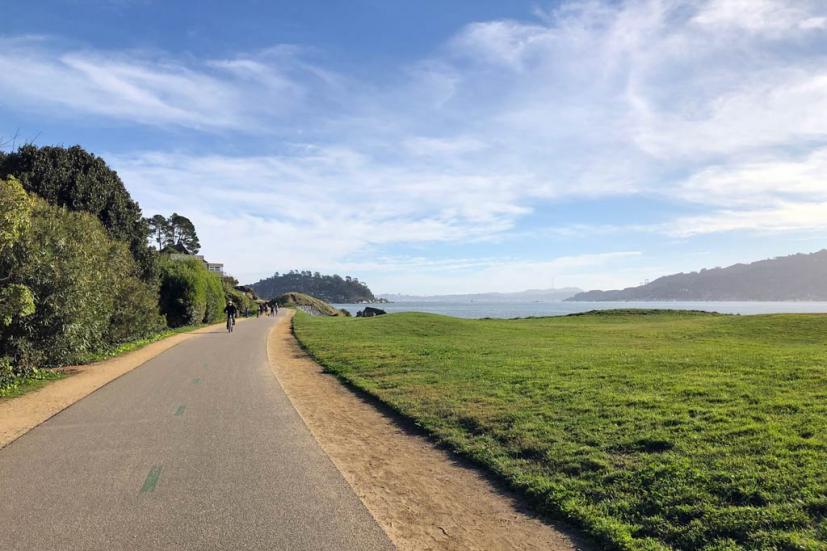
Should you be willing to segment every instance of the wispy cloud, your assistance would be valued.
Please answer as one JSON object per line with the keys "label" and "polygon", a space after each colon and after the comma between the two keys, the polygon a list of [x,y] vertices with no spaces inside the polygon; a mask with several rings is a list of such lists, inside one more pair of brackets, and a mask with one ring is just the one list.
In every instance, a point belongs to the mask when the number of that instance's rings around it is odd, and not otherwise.
{"label": "wispy cloud", "polygon": [[[642,269],[632,270],[623,267],[624,262],[641,256],[640,251],[616,251],[603,253],[563,256],[536,261],[528,261],[517,258],[455,258],[434,260],[426,257],[402,257],[380,258],[369,262],[341,263],[336,267],[345,270],[374,273],[370,283],[383,292],[427,293],[436,288],[443,293],[494,292],[506,289],[526,289],[537,286],[539,281],[541,288],[561,287],[569,285],[594,286],[601,284],[623,284],[631,278],[642,279]],[[612,272],[616,275],[607,277],[607,272]],[[509,287],[503,287],[505,281]]]}
{"label": "wispy cloud", "polygon": [[308,77],[317,88],[322,81],[319,76],[297,61],[295,51],[279,48],[230,59],[200,60],[177,58],[153,51],[108,51],[69,47],[59,42],[41,37],[0,38],[0,71],[11,77],[0,80],[0,92],[5,103],[71,118],[94,116],[147,125],[181,127],[202,130],[228,129],[247,132],[267,131],[267,123],[301,108]]}

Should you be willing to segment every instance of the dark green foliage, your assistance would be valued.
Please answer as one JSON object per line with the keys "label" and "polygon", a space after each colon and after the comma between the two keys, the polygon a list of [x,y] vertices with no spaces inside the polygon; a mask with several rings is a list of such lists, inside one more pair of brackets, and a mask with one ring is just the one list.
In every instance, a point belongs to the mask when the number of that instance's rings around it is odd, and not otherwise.
{"label": "dark green foliage", "polygon": [[151,280],[154,274],[155,256],[146,241],[149,230],[138,205],[130,196],[116,172],[109,168],[103,160],[79,147],[39,147],[27,145],[0,158],[0,179],[13,175],[19,179],[28,192],[36,194],[52,204],[66,207],[71,210],[89,212],[98,218],[113,238],[128,243],[130,250],[140,267],[142,277],[146,280]]}
{"label": "dark green foliage", "polygon": [[222,317],[225,304],[225,294],[220,277],[208,271],[202,260],[191,257],[165,257],[160,260],[160,303],[161,311],[170,327],[177,327],[201,323],[210,323],[218,321]]}
{"label": "dark green foliage", "polygon": [[168,220],[163,215],[157,214],[147,219],[147,224],[150,232],[149,236],[150,240],[156,244],[159,251],[163,249],[168,243],[168,236],[170,232]]}
{"label": "dark green foliage", "polygon": [[168,218],[168,230],[169,242],[173,244],[182,243],[191,254],[199,253],[200,248],[200,243],[193,223],[187,217],[174,213]]}
{"label": "dark green foliage", "polygon": [[13,246],[0,257],[0,272],[6,275],[8,282],[25,286],[32,292],[35,309],[33,315],[16,317],[0,334],[0,356],[11,357],[18,374],[25,374],[35,368],[70,363],[79,355],[100,350],[127,339],[140,337],[158,329],[162,323],[157,311],[157,297],[153,287],[138,279],[138,269],[125,243],[111,239],[98,220],[88,213],[72,212],[37,199],[33,204],[30,227]]}
{"label": "dark green foliage", "polygon": [[157,244],[159,250],[174,246],[184,247],[189,254],[195,254],[199,252],[200,248],[200,243],[194,225],[187,217],[174,213],[167,219],[162,215],[157,214],[146,220],[148,226],[150,231],[150,237],[153,242]]}
{"label": "dark green foliage", "polygon": [[146,337],[157,331],[165,329],[166,324],[159,312],[158,290],[155,285],[148,284],[136,277],[124,277],[113,283],[112,292],[117,299],[114,304],[111,313],[111,318],[106,337],[107,343],[118,344]]}
{"label": "dark green foliage", "polygon": [[555,318],[516,320],[467,320],[424,314],[397,314],[362,320],[295,317],[295,334],[325,367],[409,417],[444,444],[490,469],[528,497],[539,510],[577,523],[596,538],[603,549],[827,549],[827,315],[724,316],[692,313],[628,311]]}
{"label": "dark green foliage", "polygon": [[567,300],[584,301],[685,300],[690,301],[822,301],[827,300],[827,249],[811,254],[798,254],[745,264],[738,264],[725,268],[704,269],[699,272],[681,273],[662,277],[642,286],[610,291],[590,291],[578,294]]}
{"label": "dark green foliage", "polygon": [[376,298],[367,286],[356,278],[324,275],[308,271],[291,271],[285,275],[277,273],[273,276],[250,285],[258,295],[266,299],[271,299],[290,292],[298,292],[314,296],[331,303],[346,303],[373,302]]}

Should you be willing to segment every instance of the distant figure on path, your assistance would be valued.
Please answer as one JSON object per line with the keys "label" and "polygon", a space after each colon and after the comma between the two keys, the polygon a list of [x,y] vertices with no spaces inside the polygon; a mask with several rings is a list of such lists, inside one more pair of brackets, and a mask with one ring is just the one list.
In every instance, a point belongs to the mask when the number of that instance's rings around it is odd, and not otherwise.
{"label": "distant figure on path", "polygon": [[238,312],[237,308],[232,301],[228,301],[227,305],[225,306],[224,311],[227,316],[227,326],[228,332],[232,332],[233,328],[235,324],[235,319]]}

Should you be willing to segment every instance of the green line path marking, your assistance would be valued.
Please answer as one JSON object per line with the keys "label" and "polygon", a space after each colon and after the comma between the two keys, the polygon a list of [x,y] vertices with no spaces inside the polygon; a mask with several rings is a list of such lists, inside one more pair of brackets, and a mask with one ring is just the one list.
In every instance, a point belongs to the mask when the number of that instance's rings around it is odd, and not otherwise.
{"label": "green line path marking", "polygon": [[186,408],[186,406],[184,405],[179,405],[175,413],[176,416],[181,416]]}
{"label": "green line path marking", "polygon": [[152,492],[156,486],[161,473],[161,465],[154,465],[150,470],[141,489],[141,493]]}

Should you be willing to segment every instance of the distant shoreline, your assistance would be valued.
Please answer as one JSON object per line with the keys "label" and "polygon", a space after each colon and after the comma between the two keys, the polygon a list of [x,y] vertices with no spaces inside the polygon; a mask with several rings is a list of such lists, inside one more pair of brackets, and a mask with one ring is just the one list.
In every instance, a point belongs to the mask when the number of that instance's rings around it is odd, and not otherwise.
{"label": "distant shoreline", "polygon": [[[659,309],[700,310],[728,314],[752,315],[769,314],[827,313],[827,301],[593,301],[562,301],[412,301],[387,303],[381,307],[389,313],[410,312],[421,312],[438,314],[470,319],[489,318],[515,318],[561,316],[585,312],[591,310],[622,309]],[[359,304],[336,303],[334,307],[347,310],[354,314],[365,305]]]}

